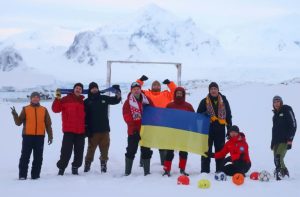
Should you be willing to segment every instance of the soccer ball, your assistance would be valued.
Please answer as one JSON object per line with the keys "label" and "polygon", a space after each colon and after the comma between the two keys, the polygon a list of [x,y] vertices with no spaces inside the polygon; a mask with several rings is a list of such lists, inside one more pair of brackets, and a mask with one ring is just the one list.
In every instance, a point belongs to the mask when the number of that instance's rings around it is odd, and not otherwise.
{"label": "soccer ball", "polygon": [[202,189],[206,189],[210,188],[211,184],[209,180],[206,179],[202,179],[198,181],[198,188]]}
{"label": "soccer ball", "polygon": [[178,185],[189,185],[190,183],[189,177],[184,175],[182,175],[178,177],[177,182]]}
{"label": "soccer ball", "polygon": [[261,173],[257,172],[252,172],[250,175],[250,179],[253,180],[258,180],[259,178],[259,174]]}
{"label": "soccer ball", "polygon": [[215,180],[220,181],[226,181],[227,179],[227,177],[225,173],[223,172],[218,172],[216,173],[215,174]]}
{"label": "soccer ball", "polygon": [[243,184],[245,179],[243,174],[239,173],[237,173],[233,175],[232,178],[232,182],[237,185],[238,185],[238,186]]}
{"label": "soccer ball", "polygon": [[271,178],[271,174],[268,172],[264,170],[259,173],[259,178],[258,176],[259,181],[266,182],[268,182]]}

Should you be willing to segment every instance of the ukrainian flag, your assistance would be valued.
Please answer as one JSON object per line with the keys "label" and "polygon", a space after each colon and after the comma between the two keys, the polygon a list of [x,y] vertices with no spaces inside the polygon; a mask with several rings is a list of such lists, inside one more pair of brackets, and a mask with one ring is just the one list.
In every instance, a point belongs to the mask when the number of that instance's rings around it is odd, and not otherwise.
{"label": "ukrainian flag", "polygon": [[162,149],[178,150],[183,151],[190,152],[202,155],[206,155],[204,153],[208,151],[208,136],[210,121],[210,117],[206,115],[180,110],[173,109],[167,108],[156,108],[148,106],[144,108],[143,115],[141,131],[141,138],[140,145],[146,147]]}

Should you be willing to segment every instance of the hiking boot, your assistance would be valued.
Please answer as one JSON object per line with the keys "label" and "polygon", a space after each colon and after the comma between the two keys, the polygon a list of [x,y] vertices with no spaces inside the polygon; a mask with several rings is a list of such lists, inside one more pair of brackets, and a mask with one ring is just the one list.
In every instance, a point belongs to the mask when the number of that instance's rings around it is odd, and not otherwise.
{"label": "hiking boot", "polygon": [[72,167],[72,174],[75,175],[79,175],[78,172],[78,168],[74,167]]}
{"label": "hiking boot", "polygon": [[186,170],[180,169],[180,174],[187,176],[189,176],[189,174],[184,171]]}
{"label": "hiking boot", "polygon": [[58,175],[63,176],[64,175],[64,171],[66,170],[63,169],[59,169]]}
{"label": "hiking boot", "polygon": [[161,175],[163,176],[167,175],[169,178],[171,176],[170,171],[165,170],[163,174]]}
{"label": "hiking boot", "polygon": [[101,160],[101,173],[106,173],[107,171],[107,161]]}
{"label": "hiking boot", "polygon": [[92,162],[86,161],[85,164],[84,168],[84,172],[89,172],[90,171],[91,163]]}

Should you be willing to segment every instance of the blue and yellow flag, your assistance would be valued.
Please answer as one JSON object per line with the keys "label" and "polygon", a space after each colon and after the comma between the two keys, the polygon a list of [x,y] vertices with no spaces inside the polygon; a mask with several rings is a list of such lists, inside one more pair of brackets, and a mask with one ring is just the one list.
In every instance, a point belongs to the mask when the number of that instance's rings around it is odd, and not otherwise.
{"label": "blue and yellow flag", "polygon": [[163,108],[145,107],[143,113],[142,125],[141,132],[141,138],[140,145],[143,146],[153,148],[175,150],[190,152],[202,155],[206,155],[203,153],[208,151],[208,134],[209,130],[210,120],[209,116],[182,110],[171,109],[167,108]]}

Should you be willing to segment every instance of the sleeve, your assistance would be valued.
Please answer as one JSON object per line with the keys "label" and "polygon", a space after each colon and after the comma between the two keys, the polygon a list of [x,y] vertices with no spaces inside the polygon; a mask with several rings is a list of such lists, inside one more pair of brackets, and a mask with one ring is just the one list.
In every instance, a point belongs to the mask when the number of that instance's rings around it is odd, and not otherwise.
{"label": "sleeve", "polygon": [[50,139],[54,139],[53,138],[52,122],[48,111],[46,108],[45,121],[46,131],[48,135],[49,140]]}
{"label": "sleeve", "polygon": [[135,81],[141,85],[139,86],[143,86],[144,84],[144,82],[139,79],[138,79]]}
{"label": "sleeve", "polygon": [[223,99],[224,97],[224,101],[226,112],[226,116],[227,128],[232,126],[232,118],[231,109],[228,101],[226,97],[224,95]]}
{"label": "sleeve", "polygon": [[104,97],[108,104],[113,105],[119,104],[121,101],[121,97],[119,98],[116,96],[106,96]]}
{"label": "sleeve", "polygon": [[293,108],[289,108],[287,111],[287,121],[289,126],[288,139],[290,141],[292,141],[296,132],[297,126],[297,124],[294,113],[292,109]]}
{"label": "sleeve", "polygon": [[198,113],[205,113],[207,111],[206,106],[205,99],[202,99],[198,107],[197,112]]}
{"label": "sleeve", "polygon": [[52,111],[55,113],[60,113],[62,110],[62,99],[55,98],[55,100],[53,102],[52,107]]}
{"label": "sleeve", "polygon": [[17,114],[13,115],[14,121],[17,126],[20,126],[24,121],[25,123],[26,114],[25,116],[25,111],[24,106],[19,116]]}
{"label": "sleeve", "polygon": [[133,124],[134,122],[133,118],[132,117],[129,104],[129,103],[127,99],[123,106],[123,115],[124,121],[128,124]]}
{"label": "sleeve", "polygon": [[228,146],[229,145],[225,144],[221,151],[215,153],[215,159],[220,159],[225,158],[225,157],[228,153],[229,152],[228,147]]}
{"label": "sleeve", "polygon": [[175,89],[177,88],[176,84],[172,81],[167,85],[170,91],[169,93],[170,97],[170,100],[173,100]]}

